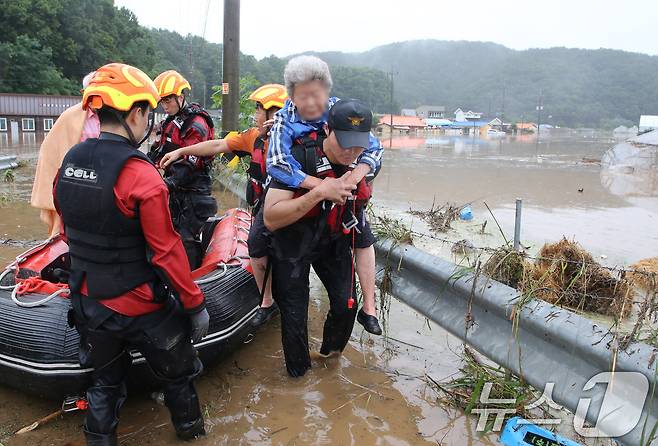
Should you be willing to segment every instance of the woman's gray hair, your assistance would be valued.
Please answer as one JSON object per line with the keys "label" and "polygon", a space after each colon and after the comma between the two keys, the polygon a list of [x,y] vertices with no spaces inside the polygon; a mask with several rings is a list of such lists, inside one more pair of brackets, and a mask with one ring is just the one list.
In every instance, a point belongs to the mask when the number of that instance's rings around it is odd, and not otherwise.
{"label": "woman's gray hair", "polygon": [[324,84],[328,90],[331,90],[333,84],[329,68],[326,62],[316,56],[302,55],[290,59],[285,68],[284,73],[284,79],[286,88],[289,96],[293,96],[294,89],[297,84],[318,80]]}
{"label": "woman's gray hair", "polygon": [[85,76],[82,81],[82,85],[83,89],[87,88],[91,80],[96,72],[94,70],[86,75]]}

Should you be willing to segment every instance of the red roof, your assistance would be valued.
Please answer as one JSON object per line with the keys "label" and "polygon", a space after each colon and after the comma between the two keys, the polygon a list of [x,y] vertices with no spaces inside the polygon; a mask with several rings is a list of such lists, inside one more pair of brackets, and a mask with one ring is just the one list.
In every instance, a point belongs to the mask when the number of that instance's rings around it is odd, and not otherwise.
{"label": "red roof", "polygon": [[[393,127],[425,128],[427,125],[424,120],[415,116],[407,116],[393,115]],[[383,115],[379,120],[380,124],[390,125],[391,121],[391,115]]]}

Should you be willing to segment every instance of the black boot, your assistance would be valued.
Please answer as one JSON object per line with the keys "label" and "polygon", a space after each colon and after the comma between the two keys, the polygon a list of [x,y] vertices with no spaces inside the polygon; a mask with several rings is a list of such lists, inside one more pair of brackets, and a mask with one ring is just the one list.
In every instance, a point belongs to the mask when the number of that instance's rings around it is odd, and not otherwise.
{"label": "black boot", "polygon": [[365,330],[372,334],[377,335],[382,335],[382,330],[379,324],[377,317],[366,314],[361,308],[357,315],[357,321],[363,326]]}
{"label": "black boot", "polygon": [[250,322],[252,327],[258,327],[263,325],[275,316],[279,311],[278,305],[274,302],[270,307],[264,308],[260,306],[255,315]]}
{"label": "black boot", "polygon": [[178,437],[183,440],[191,440],[203,435],[205,435],[204,421],[201,412],[197,393],[192,383],[191,379],[181,379],[180,381],[167,383],[164,390],[165,398],[165,404],[170,410],[172,422]]}
{"label": "black boot", "polygon": [[193,440],[201,436],[206,435],[203,418],[199,418],[192,422],[183,423],[179,423],[175,425],[176,434],[178,438],[182,440],[187,441]]}
{"label": "black boot", "polygon": [[86,446],[117,446],[118,442],[116,433],[110,434],[99,434],[91,432],[84,430],[86,441]]}

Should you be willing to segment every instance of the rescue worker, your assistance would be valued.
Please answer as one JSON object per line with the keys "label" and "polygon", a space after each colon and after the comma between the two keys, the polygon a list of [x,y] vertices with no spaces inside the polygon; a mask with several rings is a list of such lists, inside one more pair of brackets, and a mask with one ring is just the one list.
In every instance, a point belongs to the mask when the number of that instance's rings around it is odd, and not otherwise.
{"label": "rescue worker", "polygon": [[[285,83],[290,99],[276,116],[271,132],[267,163],[267,172],[274,179],[293,188],[311,189],[320,184],[319,178],[302,171],[299,163],[292,155],[291,148],[297,139],[312,132],[320,132],[327,121],[328,110],[338,102],[338,98],[329,96],[332,85],[332,79],[327,63],[314,56],[298,56],[291,59],[286,66],[284,73]],[[375,255],[374,246],[375,238],[370,228],[364,211],[357,217],[359,221],[357,235],[355,242],[356,252],[356,267],[363,296],[363,305],[357,316],[358,322],[370,333],[380,335],[382,331],[376,316],[375,297]],[[369,134],[369,143],[359,158],[355,169],[344,179],[354,188],[365,176],[372,180],[380,168],[383,149],[380,143],[374,135]]]}
{"label": "rescue worker", "polygon": [[[164,172],[164,179],[170,191],[170,207],[175,229],[180,233],[188,256],[190,266],[193,270],[200,265],[202,258],[200,237],[201,229],[208,218],[214,216],[217,211],[217,204],[212,195],[212,182],[211,173],[213,156],[201,156],[189,155],[182,158],[168,167]],[[175,70],[169,70],[158,75],[154,81],[161,99],[160,103],[168,116],[160,125],[159,138],[149,152],[149,157],[157,164],[164,154],[176,149],[205,141],[214,139],[214,125],[209,113],[196,103],[186,104],[186,95],[191,89],[189,82]]]}
{"label": "rescue worker", "polygon": [[166,169],[174,162],[185,156],[214,156],[218,154],[231,152],[239,156],[252,156],[248,173],[249,177],[246,196],[254,216],[248,241],[253,273],[262,295],[262,300],[258,311],[251,321],[251,325],[255,327],[262,325],[271,319],[279,309],[272,299],[271,282],[266,276],[269,233],[263,224],[262,203],[266,178],[266,159],[268,144],[268,135],[274,114],[282,108],[288,96],[284,85],[274,84],[266,84],[256,89],[249,97],[255,104],[255,126],[241,133],[231,134],[224,139],[212,140],[177,149],[164,155],[160,162],[160,167]]}
{"label": "rescue worker", "polygon": [[305,174],[315,176],[321,183],[308,191],[301,187],[291,187],[275,179],[270,184],[264,203],[264,221],[267,228],[272,232],[272,251],[270,259],[272,266],[273,296],[281,311],[282,341],[287,371],[293,377],[303,376],[311,366],[307,327],[309,296],[309,275],[311,265],[328,291],[330,306],[324,326],[323,339],[319,354],[327,356],[342,352],[350,338],[357,311],[354,297],[356,292],[354,267],[355,217],[365,207],[370,196],[369,187],[364,179],[354,186],[347,180],[357,159],[368,146],[373,113],[363,104],[355,100],[341,100],[329,110],[326,139],[321,132],[313,132],[304,138],[296,140],[291,152]]}
{"label": "rescue worker", "polygon": [[94,369],[87,393],[88,409],[83,427],[88,445],[116,445],[120,409],[126,397],[125,377],[132,362],[129,350],[136,349],[141,352],[154,374],[162,381],[166,404],[178,438],[187,440],[205,434],[203,418],[193,380],[202,371],[202,365],[190,340],[199,341],[208,330],[209,318],[202,293],[192,279],[181,240],[173,227],[168,206],[168,191],[156,168],[139,149],[150,133],[152,111],[160,99],[154,84],[140,69],[124,64],[112,63],[98,69],[84,92],[82,102],[84,109],[95,109],[100,121],[100,136],[75,145],[66,155],[55,180],[54,197],[69,246],[71,262],[69,282],[72,306],[71,318],[81,336],[81,364]]}

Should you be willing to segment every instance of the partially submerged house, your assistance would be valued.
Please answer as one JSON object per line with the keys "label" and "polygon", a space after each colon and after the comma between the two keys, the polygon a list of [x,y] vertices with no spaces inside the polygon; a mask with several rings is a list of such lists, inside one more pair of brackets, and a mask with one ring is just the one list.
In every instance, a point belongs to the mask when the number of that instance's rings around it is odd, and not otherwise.
{"label": "partially submerged house", "polygon": [[425,121],[416,116],[384,115],[379,118],[379,122],[377,126],[377,131],[382,132],[390,132],[392,128],[393,132],[407,133],[426,129],[427,125]]}
{"label": "partially submerged house", "polygon": [[6,132],[14,138],[21,132],[46,132],[50,130],[61,113],[65,110],[81,101],[81,96],[40,95],[30,94],[0,93],[0,132]]}

